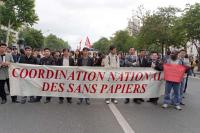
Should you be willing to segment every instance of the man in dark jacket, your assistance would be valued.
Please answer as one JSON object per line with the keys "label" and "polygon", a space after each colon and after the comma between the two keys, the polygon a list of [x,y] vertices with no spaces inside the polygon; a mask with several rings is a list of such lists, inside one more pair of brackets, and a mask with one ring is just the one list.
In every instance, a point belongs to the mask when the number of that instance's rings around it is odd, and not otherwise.
{"label": "man in dark jacket", "polygon": [[[73,57],[72,59],[69,55],[69,49],[63,49],[63,56],[62,57],[58,59],[57,64],[59,66],[74,66],[74,62]],[[67,97],[67,102],[71,104],[72,102],[72,98],[71,97]],[[59,97],[59,103],[62,104],[64,99],[63,97]]]}
{"label": "man in dark jacket", "polygon": [[[77,65],[80,66],[93,66],[93,59],[88,56],[88,53],[89,49],[85,47],[84,49],[83,47],[83,51],[82,54],[83,54],[81,58],[78,59]],[[90,105],[88,104],[90,104],[89,99],[90,98],[85,98],[86,104]],[[82,104],[83,98],[79,98],[79,102],[76,104]]]}
{"label": "man in dark jacket", "polygon": [[[25,56],[21,56],[19,62],[19,63],[28,64],[37,64],[37,59],[36,58],[32,56],[32,48],[30,47],[25,47]],[[21,104],[25,104],[26,102],[27,96],[23,96],[25,97],[22,97]],[[33,102],[34,100],[34,98],[35,97],[31,96],[29,101],[27,102]]]}
{"label": "man in dark jacket", "polygon": [[[45,57],[41,58],[40,63],[40,65],[56,65],[55,61],[54,60],[52,56],[51,58],[51,52],[49,48],[45,48],[44,51],[44,56]],[[50,102],[51,101],[51,97],[46,97],[46,101],[44,103],[46,104]],[[41,96],[37,96],[36,100],[34,101],[36,102],[40,102],[40,101],[42,97]]]}
{"label": "man in dark jacket", "polygon": [[[163,71],[163,62],[157,57],[159,57],[157,52],[151,52],[151,58],[148,62],[148,67],[150,67],[154,68],[154,69],[159,71]],[[150,102],[156,105],[157,105],[157,102],[159,98],[157,97],[155,98],[151,98],[146,102]]]}

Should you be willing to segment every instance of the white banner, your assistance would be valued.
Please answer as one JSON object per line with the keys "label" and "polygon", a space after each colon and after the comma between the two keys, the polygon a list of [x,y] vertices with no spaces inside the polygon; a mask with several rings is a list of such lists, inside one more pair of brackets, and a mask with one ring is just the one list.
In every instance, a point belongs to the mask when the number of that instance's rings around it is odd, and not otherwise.
{"label": "white banner", "polygon": [[143,68],[139,67],[110,69],[101,67],[76,67],[54,66],[28,65],[26,64],[11,64],[9,70],[10,83],[11,95],[24,96],[41,96],[64,97],[89,98],[148,98],[159,97],[163,92],[163,87],[161,87],[163,79],[163,74],[151,68]]}

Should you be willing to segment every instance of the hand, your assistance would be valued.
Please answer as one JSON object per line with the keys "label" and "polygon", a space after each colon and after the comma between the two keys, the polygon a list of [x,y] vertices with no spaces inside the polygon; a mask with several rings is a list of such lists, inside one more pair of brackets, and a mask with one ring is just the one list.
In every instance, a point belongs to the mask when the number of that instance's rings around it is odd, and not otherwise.
{"label": "hand", "polygon": [[5,62],[1,64],[2,66],[6,67],[10,65],[10,62]]}
{"label": "hand", "polygon": [[154,68],[157,66],[154,64],[152,64],[151,67]]}
{"label": "hand", "polygon": [[131,64],[134,66],[138,65],[137,64],[137,62]]}

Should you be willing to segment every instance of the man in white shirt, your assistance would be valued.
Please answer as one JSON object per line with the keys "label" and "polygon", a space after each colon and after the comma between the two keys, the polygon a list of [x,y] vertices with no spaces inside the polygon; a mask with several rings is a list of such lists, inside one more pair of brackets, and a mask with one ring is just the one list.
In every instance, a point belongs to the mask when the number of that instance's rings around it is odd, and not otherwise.
{"label": "man in white shirt", "polygon": [[[104,67],[109,68],[119,68],[120,66],[120,61],[118,56],[117,55],[117,50],[115,46],[110,46],[110,52],[108,56],[107,55],[104,61]],[[111,101],[116,104],[119,102],[115,99],[114,98],[110,99],[112,98],[108,98],[107,100],[106,98],[106,103],[109,104],[110,102]]]}

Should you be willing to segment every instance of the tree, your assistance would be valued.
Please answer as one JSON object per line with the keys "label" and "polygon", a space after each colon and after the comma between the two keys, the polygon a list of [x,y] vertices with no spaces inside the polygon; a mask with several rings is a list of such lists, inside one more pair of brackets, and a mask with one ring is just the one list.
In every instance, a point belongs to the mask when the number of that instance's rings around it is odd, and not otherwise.
{"label": "tree", "polygon": [[70,50],[70,47],[68,43],[68,42],[65,41],[57,37],[56,35],[51,34],[45,38],[45,47],[47,47],[51,49],[52,50],[60,50],[64,48],[69,48]]}
{"label": "tree", "polygon": [[131,37],[128,33],[128,31],[124,30],[126,31],[121,30],[119,31],[118,31],[113,35],[115,36],[111,38],[111,44],[116,46],[117,49],[123,52],[127,52],[129,49],[129,48],[137,46],[136,45],[134,37]]}
{"label": "tree", "polygon": [[[200,48],[197,44],[198,41],[200,44],[200,18],[199,20],[200,16],[200,3],[197,3],[193,5],[187,5],[187,8],[186,6],[185,11],[183,15],[183,24],[187,34],[188,41],[191,41],[196,47],[198,52],[199,60],[200,61]],[[198,65],[198,71],[200,71],[200,63]]]}
{"label": "tree", "polygon": [[98,40],[98,41],[94,43],[92,47],[97,50],[103,53],[108,53],[109,51],[110,42],[107,38],[103,37],[102,38]]}
{"label": "tree", "polygon": [[23,25],[28,25],[32,26],[34,23],[38,21],[38,17],[36,14],[34,9],[35,5],[34,0],[2,0],[4,4],[0,5],[0,13],[1,19],[0,17],[1,24],[8,27],[6,42],[8,45],[10,33],[10,29],[12,29],[16,30]]}
{"label": "tree", "polygon": [[19,38],[23,38],[25,44],[32,47],[33,48],[43,48],[44,46],[44,37],[41,31],[39,30],[37,30],[33,28],[27,28],[25,29],[19,33]]}
{"label": "tree", "polygon": [[142,45],[144,45],[139,47],[147,48],[147,50],[152,49],[153,49],[159,52],[162,52],[162,56],[164,52],[164,47],[167,49],[169,46],[174,45],[180,45],[174,42],[177,42],[174,40],[175,38],[172,34],[172,28],[178,18],[176,15],[180,10],[174,7],[169,7],[165,8],[158,8],[158,11],[153,13],[152,15],[148,14],[143,21],[143,25],[142,26],[139,34],[137,40],[137,46]]}

